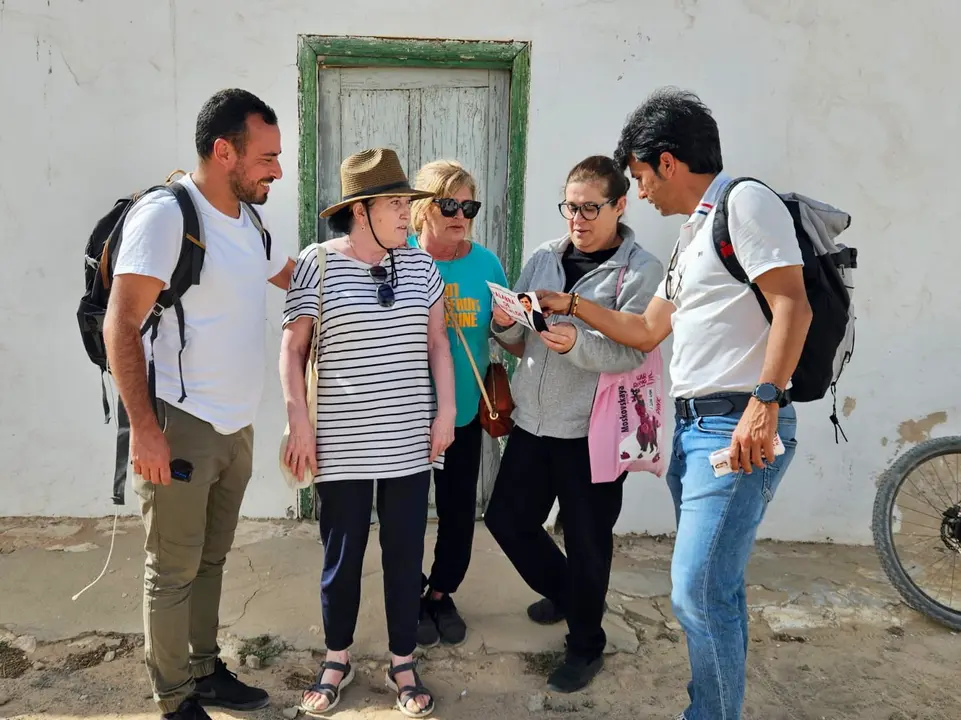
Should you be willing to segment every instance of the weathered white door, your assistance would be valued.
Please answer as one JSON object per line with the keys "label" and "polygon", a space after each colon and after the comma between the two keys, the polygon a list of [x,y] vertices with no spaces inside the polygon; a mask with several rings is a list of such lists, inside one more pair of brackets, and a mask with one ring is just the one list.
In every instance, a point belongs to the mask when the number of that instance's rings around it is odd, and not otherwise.
{"label": "weathered white door", "polygon": [[[396,152],[413,185],[418,168],[434,159],[457,159],[476,178],[482,209],[474,223],[473,239],[494,251],[506,265],[506,222],[510,73],[506,71],[397,68],[321,68],[319,75],[318,140],[319,172],[319,207],[323,208],[340,200],[340,165],[344,157],[370,147],[389,147]],[[478,498],[478,514],[487,506],[499,462],[499,445],[485,434]],[[321,241],[329,238],[327,226],[321,221],[319,232]],[[430,508],[433,516],[433,487]]]}

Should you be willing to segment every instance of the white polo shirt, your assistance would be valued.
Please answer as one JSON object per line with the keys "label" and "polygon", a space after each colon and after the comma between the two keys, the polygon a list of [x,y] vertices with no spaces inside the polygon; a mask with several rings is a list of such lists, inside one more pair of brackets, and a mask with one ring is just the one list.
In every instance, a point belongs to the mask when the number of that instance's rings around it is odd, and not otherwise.
{"label": "white polo shirt", "polygon": [[[237,219],[223,214],[209,203],[188,175],[177,181],[188,188],[203,224],[206,249],[199,285],[192,286],[182,297],[185,318],[186,344],[182,357],[183,375],[187,397],[182,403],[178,355],[180,343],[176,313],[172,307],[163,313],[154,345],[157,397],[209,423],[221,434],[230,434],[252,424],[262,395],[266,357],[266,282],[286,266],[287,256],[274,244],[269,262],[259,232],[243,210]],[[178,203],[170,193],[157,193],[138,202],[125,218],[124,233],[114,272],[115,276],[127,273],[144,275],[163,280],[167,289],[182,246],[183,219]],[[149,332],[144,338],[144,351],[149,361]]]}
{"label": "white polo shirt", "polygon": [[[712,231],[716,204],[731,178],[722,172],[714,180],[695,211],[681,228],[675,252],[676,260],[659,286],[655,295],[672,303],[676,309],[672,316],[673,354],[670,369],[673,397],[688,399],[723,392],[752,392],[758,383],[763,364],[770,327],[750,286],[735,279],[723,265],[713,244]],[[803,261],[790,214],[781,199],[763,185],[748,181],[738,184],[731,192],[728,202],[729,229],[736,256],[751,281],[773,268],[801,265]],[[669,280],[672,298],[666,293]]]}

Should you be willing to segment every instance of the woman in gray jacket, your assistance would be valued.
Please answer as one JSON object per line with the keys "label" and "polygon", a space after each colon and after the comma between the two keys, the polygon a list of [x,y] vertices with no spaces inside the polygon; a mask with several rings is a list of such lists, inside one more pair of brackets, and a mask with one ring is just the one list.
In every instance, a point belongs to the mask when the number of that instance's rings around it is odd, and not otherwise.
{"label": "woman in gray jacket", "polygon": [[[544,598],[526,610],[534,623],[549,624],[568,620],[567,657],[548,679],[550,690],[572,693],[586,686],[602,667],[606,636],[601,626],[613,552],[613,528],[621,509],[624,475],[613,482],[592,484],[587,434],[599,373],[628,371],[644,363],[644,353],[618,344],[574,318],[549,317],[546,331],[536,332],[514,323],[505,312],[496,307],[491,326],[497,341],[521,360],[513,376],[514,422],[484,521],[523,579]],[[595,156],[583,160],[569,174],[560,211],[567,221],[569,233],[538,248],[524,266],[514,291],[531,293],[540,289],[575,292],[595,303],[627,312],[643,313],[664,273],[661,263],[634,241],[634,232],[620,221],[626,206],[629,181],[609,157]],[[563,516],[566,558],[543,527],[556,498]],[[626,267],[619,292],[617,278]]]}

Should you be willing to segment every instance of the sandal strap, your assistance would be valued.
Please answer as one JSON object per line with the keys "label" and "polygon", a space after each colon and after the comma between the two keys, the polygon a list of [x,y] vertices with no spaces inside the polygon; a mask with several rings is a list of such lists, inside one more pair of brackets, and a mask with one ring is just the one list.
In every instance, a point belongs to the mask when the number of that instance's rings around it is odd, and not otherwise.
{"label": "sandal strap", "polygon": [[[305,695],[310,692],[314,692],[325,695],[331,703],[336,698],[340,691],[340,685],[349,673],[350,669],[350,660],[345,664],[333,661],[324,661],[316,677],[315,681],[303,694]],[[328,669],[343,673],[339,684],[321,682],[324,672]]]}
{"label": "sandal strap", "polygon": [[410,661],[396,666],[391,665],[389,671],[392,677],[398,673],[409,671],[414,671],[416,674],[416,664],[414,661]]}
{"label": "sandal strap", "polygon": [[334,661],[323,661],[318,678],[328,669],[341,672],[345,675],[349,672],[350,666],[350,660],[345,664]]}
{"label": "sandal strap", "polygon": [[416,686],[406,686],[399,688],[397,695],[401,702],[406,703],[420,696],[425,696],[429,698],[429,701],[423,710],[426,710],[432,706],[434,702],[434,696],[424,685],[420,684]]}
{"label": "sandal strap", "polygon": [[312,692],[321,694],[327,697],[329,701],[333,701],[339,692],[339,687],[328,683],[315,683],[303,692],[304,697],[308,693]]}

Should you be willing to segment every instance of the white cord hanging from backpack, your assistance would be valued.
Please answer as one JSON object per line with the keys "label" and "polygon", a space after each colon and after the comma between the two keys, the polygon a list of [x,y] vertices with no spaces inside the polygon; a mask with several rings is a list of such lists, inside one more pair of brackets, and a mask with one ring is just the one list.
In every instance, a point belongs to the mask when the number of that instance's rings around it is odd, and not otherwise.
{"label": "white cord hanging from backpack", "polygon": [[[112,556],[114,548],[118,522],[119,512],[119,505],[115,505],[115,509],[114,514],[110,545],[104,567],[96,579],[76,594],[71,597],[74,602],[83,594],[99,582],[107,572]],[[113,391],[114,387],[113,383],[110,383],[111,392],[110,397],[114,411],[113,415],[118,426],[119,431],[119,419],[117,411],[116,413],[117,403],[116,396]]]}

